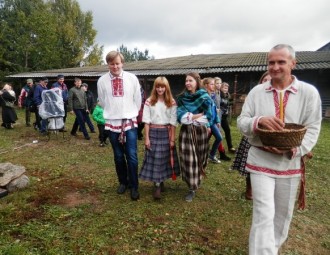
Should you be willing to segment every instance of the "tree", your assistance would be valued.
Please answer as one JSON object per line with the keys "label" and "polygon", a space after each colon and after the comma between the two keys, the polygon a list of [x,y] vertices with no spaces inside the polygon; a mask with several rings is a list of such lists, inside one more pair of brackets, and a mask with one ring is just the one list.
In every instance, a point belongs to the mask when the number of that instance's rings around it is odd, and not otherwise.
{"label": "tree", "polygon": [[121,52],[123,55],[125,59],[125,62],[131,62],[143,60],[147,60],[154,59],[154,56],[149,56],[149,50],[147,49],[146,48],[144,52],[139,51],[136,47],[133,51],[127,49],[127,47],[122,44],[117,51]]}
{"label": "tree", "polygon": [[86,64],[102,63],[103,46],[100,46],[94,43],[96,32],[92,25],[93,19],[91,12],[82,13],[80,7],[76,0],[59,0],[55,1],[33,0],[0,0],[0,68],[2,76],[9,73],[71,67],[79,66],[82,60],[87,60]]}

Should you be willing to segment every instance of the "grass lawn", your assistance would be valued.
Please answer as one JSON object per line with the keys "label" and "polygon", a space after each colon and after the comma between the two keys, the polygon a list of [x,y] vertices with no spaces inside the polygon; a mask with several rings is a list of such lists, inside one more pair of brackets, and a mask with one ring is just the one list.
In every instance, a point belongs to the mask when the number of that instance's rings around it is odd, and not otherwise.
{"label": "grass lawn", "polygon": [[[78,137],[71,137],[69,132],[57,135],[52,134],[48,142],[46,137],[42,137],[31,127],[25,127],[23,110],[17,110],[19,119],[13,130],[0,129],[0,163],[8,162],[24,166],[30,179],[30,186],[0,199],[0,255],[43,254],[89,254],[234,254],[247,254],[249,229],[251,223],[252,203],[241,197],[245,187],[245,180],[235,171],[229,171],[230,163],[224,162],[218,165],[209,164],[206,177],[191,204],[182,200],[187,191],[186,184],[179,178],[175,181],[169,180],[165,183],[166,189],[160,202],[152,199],[152,183],[140,181],[140,201],[132,202],[127,191],[124,195],[116,195],[117,182],[111,146],[99,147],[97,134],[91,134],[92,140],[86,141],[80,133]],[[319,141],[314,150],[314,158],[307,163],[307,208],[303,211],[295,210],[288,240],[284,246],[281,254],[290,255],[330,254],[329,181],[330,122],[324,120]],[[234,142],[237,146],[241,137],[237,130],[235,121],[232,121],[232,134]],[[139,141],[139,164],[142,163],[144,151],[143,141]],[[73,116],[69,114],[67,128],[72,128]],[[39,143],[31,143],[36,139]]]}

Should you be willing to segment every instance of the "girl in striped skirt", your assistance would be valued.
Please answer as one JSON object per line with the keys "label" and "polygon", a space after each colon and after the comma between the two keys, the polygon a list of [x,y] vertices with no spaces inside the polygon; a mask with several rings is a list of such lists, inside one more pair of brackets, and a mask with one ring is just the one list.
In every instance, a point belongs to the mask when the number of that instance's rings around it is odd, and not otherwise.
{"label": "girl in striped skirt", "polygon": [[209,147],[208,138],[210,131],[210,122],[212,119],[212,111],[211,107],[213,102],[206,90],[201,88],[201,80],[198,73],[191,72],[186,75],[185,85],[185,89],[178,97],[178,108],[177,112],[178,118],[178,122],[182,124],[179,136],[179,153],[182,176],[183,180],[188,184],[189,191],[185,198],[188,203],[192,201],[199,186],[203,175],[205,175],[205,169],[207,165]]}
{"label": "girl in striped skirt", "polygon": [[176,102],[173,98],[168,80],[164,77],[156,77],[153,88],[151,92],[151,96],[146,100],[143,111],[143,116],[142,120],[145,124],[145,155],[142,167],[139,176],[141,179],[154,182],[155,186],[153,196],[156,199],[160,199],[163,189],[165,180],[171,178],[175,179],[175,176],[180,174],[179,162],[175,146],[175,136],[177,121],[176,122],[177,116],[176,112],[177,108]]}

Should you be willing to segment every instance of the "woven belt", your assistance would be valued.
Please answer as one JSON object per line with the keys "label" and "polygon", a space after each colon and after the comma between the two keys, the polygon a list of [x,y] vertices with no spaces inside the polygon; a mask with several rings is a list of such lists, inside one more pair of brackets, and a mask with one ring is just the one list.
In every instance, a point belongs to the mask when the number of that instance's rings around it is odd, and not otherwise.
{"label": "woven belt", "polygon": [[167,128],[170,126],[168,125],[162,125],[154,124],[150,124],[150,128]]}

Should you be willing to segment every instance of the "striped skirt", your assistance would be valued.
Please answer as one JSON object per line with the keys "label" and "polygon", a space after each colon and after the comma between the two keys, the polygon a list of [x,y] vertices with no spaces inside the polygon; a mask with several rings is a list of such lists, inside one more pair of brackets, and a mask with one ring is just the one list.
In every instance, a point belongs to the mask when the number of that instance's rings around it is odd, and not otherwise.
{"label": "striped skirt", "polygon": [[200,186],[202,176],[205,172],[208,160],[209,145],[208,138],[208,132],[206,126],[182,125],[180,130],[179,139],[179,154],[182,178],[188,185],[189,189],[196,190]]}
{"label": "striped skirt", "polygon": [[164,181],[172,177],[173,170],[177,176],[180,174],[180,170],[178,157],[177,152],[175,146],[173,150],[173,155],[174,163],[172,169],[171,162],[170,145],[168,128],[154,128],[150,127],[149,134],[150,143],[151,145],[150,150],[145,150],[144,160],[140,172],[139,177],[144,180],[159,183]]}

